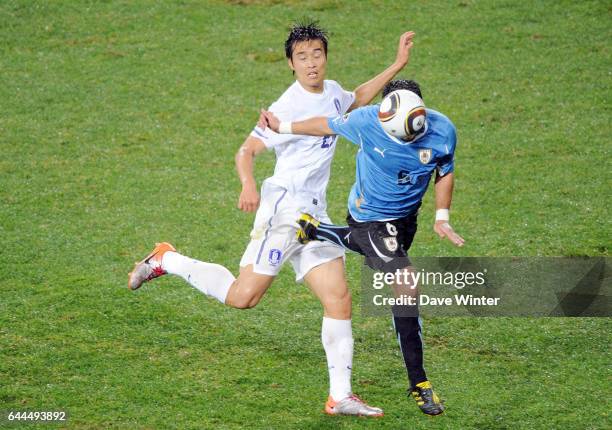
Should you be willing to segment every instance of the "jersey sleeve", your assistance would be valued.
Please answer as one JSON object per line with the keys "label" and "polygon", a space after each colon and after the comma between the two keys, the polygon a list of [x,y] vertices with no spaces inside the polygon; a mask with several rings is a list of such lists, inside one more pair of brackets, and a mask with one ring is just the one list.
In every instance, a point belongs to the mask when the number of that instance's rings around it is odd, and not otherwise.
{"label": "jersey sleeve", "polygon": [[449,124],[446,143],[444,148],[446,152],[440,159],[437,166],[437,171],[439,176],[443,176],[454,171],[454,156],[456,144],[456,131],[454,125]]}
{"label": "jersey sleeve", "polygon": [[355,100],[355,96],[354,92],[350,92],[340,88],[341,92],[341,111],[344,115],[346,113]]}
{"label": "jersey sleeve", "polygon": [[354,92],[348,91],[343,88],[338,82],[331,80],[326,82],[330,83],[333,89],[334,97],[340,103],[336,107],[339,113],[344,114],[346,113],[355,100],[355,96]]}
{"label": "jersey sleeve", "polygon": [[[256,125],[250,134],[250,136],[260,139],[269,151],[275,148],[274,147],[284,144],[292,140],[293,135],[287,134],[278,134],[268,128],[262,129]],[[288,105],[281,99],[271,105],[268,110],[278,117],[280,121],[289,121],[291,118],[291,111]]]}
{"label": "jersey sleeve", "polygon": [[343,115],[328,118],[328,126],[334,133],[343,137],[355,144],[360,144],[359,139],[359,130],[365,123],[366,116],[365,114],[367,109],[372,108],[369,105],[368,107],[360,108]]}

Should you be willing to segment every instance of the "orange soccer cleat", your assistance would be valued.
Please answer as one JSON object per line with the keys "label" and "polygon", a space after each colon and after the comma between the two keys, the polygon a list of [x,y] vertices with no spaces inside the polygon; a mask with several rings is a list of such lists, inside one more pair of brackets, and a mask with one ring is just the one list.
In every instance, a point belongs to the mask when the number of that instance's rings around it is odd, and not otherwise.
{"label": "orange soccer cleat", "polygon": [[141,287],[142,284],[165,274],[167,273],[161,267],[162,256],[168,251],[176,251],[176,249],[170,244],[166,242],[157,243],[153,251],[142,260],[136,263],[132,272],[129,273],[128,278],[128,288],[131,290],[135,290]]}

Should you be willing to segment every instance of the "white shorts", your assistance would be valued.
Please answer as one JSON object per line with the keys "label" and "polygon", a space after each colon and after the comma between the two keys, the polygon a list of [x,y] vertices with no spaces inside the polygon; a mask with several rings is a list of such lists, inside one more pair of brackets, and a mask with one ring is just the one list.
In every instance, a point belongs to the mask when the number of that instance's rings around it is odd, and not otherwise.
{"label": "white shorts", "polygon": [[[257,212],[253,228],[251,232],[251,240],[244,253],[240,263],[241,268],[252,264],[254,273],[276,276],[286,260],[290,261],[296,276],[296,281],[301,282],[306,274],[313,268],[340,257],[344,257],[344,250],[337,246],[326,242],[312,241],[305,245],[300,245],[296,238],[296,233],[299,227],[297,220],[300,215],[301,207],[289,194],[286,189],[272,184],[264,183],[262,189],[260,206]],[[327,223],[331,222],[326,213],[312,214],[322,221]]]}

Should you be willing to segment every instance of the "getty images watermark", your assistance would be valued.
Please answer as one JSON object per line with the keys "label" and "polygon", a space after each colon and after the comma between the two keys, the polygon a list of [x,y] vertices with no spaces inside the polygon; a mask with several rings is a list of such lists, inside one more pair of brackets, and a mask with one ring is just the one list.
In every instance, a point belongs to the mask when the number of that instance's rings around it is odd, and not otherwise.
{"label": "getty images watermark", "polygon": [[610,280],[610,260],[606,257],[579,257],[463,258],[413,258],[411,268],[386,273],[374,271],[365,266],[362,275],[361,304],[365,315],[388,315],[389,310],[406,315],[428,314],[442,316],[530,316],[535,317],[558,316],[611,316],[612,290]]}
{"label": "getty images watermark", "polygon": [[[417,287],[440,286],[451,287],[459,291],[470,286],[481,286],[486,285],[485,275],[488,269],[478,272],[430,272],[423,269],[416,271],[412,269],[402,269],[395,272],[373,272],[372,288],[376,290],[380,290],[386,287],[393,289],[395,294],[390,298],[382,294],[375,294],[372,299],[374,305],[379,306],[450,306],[454,305],[461,306],[497,306],[501,298],[497,297],[475,296],[471,294],[455,294],[451,297],[437,297],[422,293],[415,292]],[[401,292],[406,289],[409,293]]]}

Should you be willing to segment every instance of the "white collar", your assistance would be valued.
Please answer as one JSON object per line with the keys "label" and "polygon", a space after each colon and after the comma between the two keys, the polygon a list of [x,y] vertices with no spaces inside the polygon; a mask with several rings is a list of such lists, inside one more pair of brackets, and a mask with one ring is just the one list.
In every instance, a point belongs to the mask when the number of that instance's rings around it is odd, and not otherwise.
{"label": "white collar", "polygon": [[303,94],[313,98],[324,98],[326,95],[327,89],[327,85],[325,81],[323,83],[323,92],[319,93],[316,93],[309,91],[303,87],[301,83],[296,79],[295,84]]}

